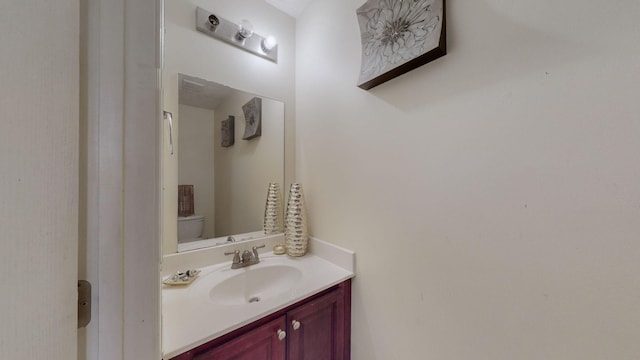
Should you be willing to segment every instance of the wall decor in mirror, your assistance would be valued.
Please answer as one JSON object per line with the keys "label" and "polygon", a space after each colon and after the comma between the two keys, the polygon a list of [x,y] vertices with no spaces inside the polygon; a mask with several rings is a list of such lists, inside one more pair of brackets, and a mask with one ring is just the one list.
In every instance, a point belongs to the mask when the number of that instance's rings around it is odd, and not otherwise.
{"label": "wall decor in mirror", "polygon": [[227,119],[222,121],[221,126],[221,138],[222,136],[221,143],[222,147],[228,147],[233,145],[235,141],[235,117],[230,115]]}
{"label": "wall decor in mirror", "polygon": [[[193,212],[187,216],[178,216],[178,252],[229,243],[227,239],[235,241],[264,236],[263,230],[265,195],[271,183],[284,183],[284,103],[276,100],[231,88],[212,81],[178,73],[178,113],[174,115],[174,125],[177,129],[178,186],[183,189],[190,189],[193,200],[187,198],[178,205],[192,201]],[[251,141],[236,141],[235,136],[250,134]],[[249,117],[246,122],[233,119]]]}
{"label": "wall decor in mirror", "polygon": [[243,109],[245,120],[245,131],[243,136],[243,140],[249,140],[261,135],[261,130],[262,122],[261,124],[262,110],[262,99],[258,97],[254,97],[248,102],[242,106],[242,111]]}

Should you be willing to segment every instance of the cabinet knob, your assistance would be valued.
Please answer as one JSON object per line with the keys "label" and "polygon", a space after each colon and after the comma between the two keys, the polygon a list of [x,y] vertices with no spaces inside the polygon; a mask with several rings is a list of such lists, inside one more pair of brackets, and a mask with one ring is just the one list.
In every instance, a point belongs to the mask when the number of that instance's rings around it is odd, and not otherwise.
{"label": "cabinet knob", "polygon": [[292,324],[293,330],[298,330],[300,328],[301,324],[299,321],[295,320],[293,320],[291,324]]}
{"label": "cabinet knob", "polygon": [[279,340],[282,341],[286,338],[286,332],[281,329],[278,329],[277,334]]}

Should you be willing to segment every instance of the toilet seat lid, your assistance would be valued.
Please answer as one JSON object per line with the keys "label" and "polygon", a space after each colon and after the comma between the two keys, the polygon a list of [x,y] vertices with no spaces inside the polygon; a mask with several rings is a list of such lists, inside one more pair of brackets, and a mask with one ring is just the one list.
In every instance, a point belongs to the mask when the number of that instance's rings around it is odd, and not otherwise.
{"label": "toilet seat lid", "polygon": [[204,216],[202,215],[191,215],[193,216],[182,217],[178,217],[178,221],[182,221],[199,220],[204,218]]}

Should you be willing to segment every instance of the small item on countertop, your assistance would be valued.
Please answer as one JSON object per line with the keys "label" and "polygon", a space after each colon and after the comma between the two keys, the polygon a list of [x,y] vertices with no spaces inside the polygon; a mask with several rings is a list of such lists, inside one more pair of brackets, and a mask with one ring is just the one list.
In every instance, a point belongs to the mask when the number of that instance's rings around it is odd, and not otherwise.
{"label": "small item on countertop", "polygon": [[273,248],[273,253],[276,255],[282,255],[286,253],[286,246],[283,244],[276,244]]}
{"label": "small item on countertop", "polygon": [[178,271],[174,274],[169,276],[163,280],[163,284],[174,286],[175,285],[186,285],[191,283],[197,277],[201,270],[192,269],[184,272],[182,271]]}
{"label": "small item on countertop", "polygon": [[187,270],[186,274],[190,277],[195,277],[200,271],[201,270],[191,269],[189,270]]}

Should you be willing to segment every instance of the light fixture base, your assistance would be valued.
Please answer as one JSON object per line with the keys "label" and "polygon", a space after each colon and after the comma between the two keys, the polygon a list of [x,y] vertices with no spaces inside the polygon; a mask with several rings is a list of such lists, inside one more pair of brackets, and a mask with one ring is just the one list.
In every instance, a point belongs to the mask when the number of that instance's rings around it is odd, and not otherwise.
{"label": "light fixture base", "polygon": [[[275,45],[272,49],[267,51],[262,45],[264,37],[254,32],[253,34],[246,38],[238,37],[238,25],[232,22],[210,12],[202,8],[198,7],[196,10],[196,29],[201,32],[217,39],[233,45],[258,56],[277,63],[278,45]],[[210,22],[210,18],[215,19],[214,23]]]}

